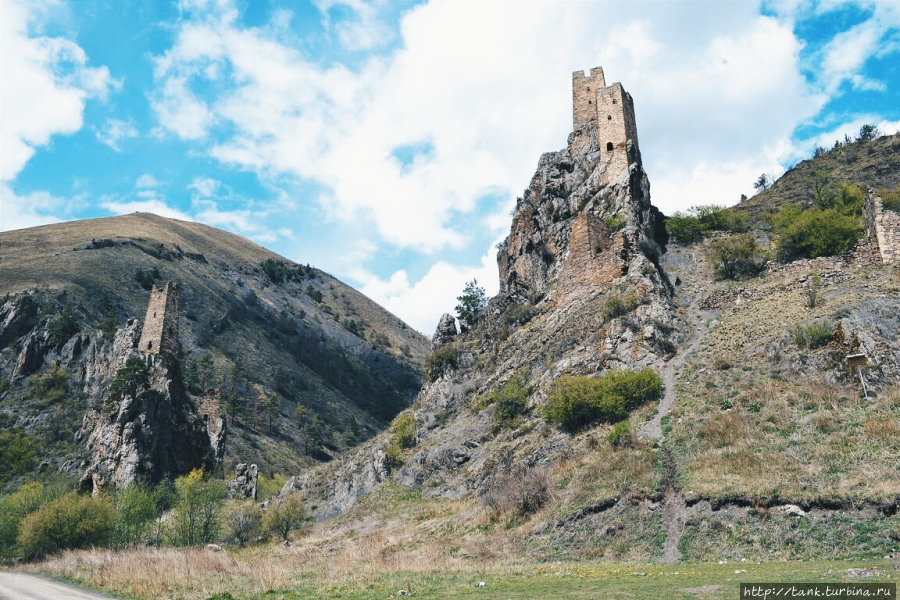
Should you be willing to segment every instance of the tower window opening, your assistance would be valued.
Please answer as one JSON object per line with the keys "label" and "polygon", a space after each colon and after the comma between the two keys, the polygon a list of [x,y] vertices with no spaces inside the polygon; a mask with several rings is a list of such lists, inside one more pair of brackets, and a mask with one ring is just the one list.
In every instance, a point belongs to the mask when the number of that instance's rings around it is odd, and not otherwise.
{"label": "tower window opening", "polygon": [[608,120],[612,121],[610,120],[612,120],[612,116],[610,115],[608,115]]}
{"label": "tower window opening", "polygon": [[607,151],[611,152],[612,150],[613,152],[613,144],[612,142],[608,142],[606,146]]}
{"label": "tower window opening", "polygon": [[588,102],[589,105],[593,103],[592,102],[590,99]]}
{"label": "tower window opening", "polygon": [[154,318],[156,317],[156,313],[154,310],[153,316]]}
{"label": "tower window opening", "polygon": [[148,344],[147,349],[150,350],[152,349],[153,342],[151,341],[149,341]]}
{"label": "tower window opening", "polygon": [[617,100],[615,99],[613,99],[612,102],[612,104],[615,104],[613,105],[617,104]]}

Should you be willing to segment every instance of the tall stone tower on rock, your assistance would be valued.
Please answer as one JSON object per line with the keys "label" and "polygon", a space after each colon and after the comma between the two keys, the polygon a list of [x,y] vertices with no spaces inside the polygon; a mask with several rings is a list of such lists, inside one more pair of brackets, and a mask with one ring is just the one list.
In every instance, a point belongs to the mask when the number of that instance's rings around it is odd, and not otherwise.
{"label": "tall stone tower on rock", "polygon": [[150,354],[176,354],[178,347],[178,288],[176,283],[167,282],[161,287],[153,286],[138,347],[139,352]]}
{"label": "tall stone tower on rock", "polygon": [[607,163],[607,180],[611,180],[615,175],[628,168],[629,163],[640,162],[640,157],[633,99],[624,89],[621,83],[615,83],[607,87],[602,67],[591,68],[588,76],[582,71],[574,71],[572,80],[573,94],[573,131],[576,137],[575,143],[589,137],[592,132],[595,136],[602,161]]}
{"label": "tall stone tower on rock", "polygon": [[[618,82],[607,87],[602,68],[596,66],[587,74],[579,70],[572,74],[573,127],[566,149],[542,155],[536,171],[522,197],[518,199],[509,236],[499,247],[500,293],[513,301],[536,303],[551,294],[561,304],[611,286],[623,276],[658,270],[658,257],[667,242],[662,216],[650,202],[649,181],[642,168],[633,99]],[[665,287],[665,278],[660,271],[659,279]]]}

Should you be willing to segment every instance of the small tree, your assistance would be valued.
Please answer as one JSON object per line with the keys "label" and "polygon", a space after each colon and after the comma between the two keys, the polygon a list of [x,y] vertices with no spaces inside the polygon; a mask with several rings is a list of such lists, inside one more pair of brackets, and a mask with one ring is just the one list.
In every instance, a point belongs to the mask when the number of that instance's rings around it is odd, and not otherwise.
{"label": "small tree", "polygon": [[414,446],[416,442],[415,415],[410,411],[399,414],[393,421],[390,426],[393,442],[402,449],[410,448]]}
{"label": "small tree", "polygon": [[267,531],[281,539],[288,543],[291,532],[299,528],[306,520],[306,511],[303,502],[295,495],[290,495],[281,502],[271,504],[265,514],[263,521],[264,527]]}
{"label": "small tree", "polygon": [[457,297],[459,303],[455,308],[459,319],[467,321],[471,321],[475,319],[478,313],[486,307],[487,303],[487,299],[485,289],[477,285],[477,279],[474,279],[470,282],[466,283],[463,294]]}
{"label": "small tree", "polygon": [[216,539],[219,534],[218,518],[224,504],[226,495],[225,484],[221,480],[205,478],[201,470],[197,469],[175,480],[175,485],[178,495],[178,502],[175,507],[173,518],[173,543],[182,546],[190,546],[208,543]]}
{"label": "small tree", "polygon": [[763,173],[758,178],[754,184],[754,188],[758,191],[763,191],[767,190],[770,186],[772,182],[770,178],[767,174]]}
{"label": "small tree", "polygon": [[741,234],[733,236],[712,240],[708,245],[718,272],[727,279],[735,279],[741,276],[754,274],[759,271],[761,260],[761,253],[753,236],[749,234]]}
{"label": "small tree", "polygon": [[873,140],[880,136],[880,132],[875,124],[865,124],[860,128],[859,135],[856,141],[863,142],[868,142]]}
{"label": "small tree", "polygon": [[262,520],[262,515],[261,511],[254,501],[248,499],[247,501],[235,502],[226,507],[224,514],[224,520],[228,530],[229,538],[240,547],[244,547],[252,538],[258,534]]}
{"label": "small tree", "polygon": [[103,497],[80,496],[74,492],[70,492],[27,515],[22,522],[18,535],[18,542],[26,558],[35,559],[60,550],[83,548],[104,544],[112,534],[116,519],[116,514],[109,500]]}
{"label": "small tree", "polygon": [[136,356],[128,358],[125,365],[117,371],[116,375],[109,389],[108,404],[118,402],[125,396],[133,396],[140,390],[147,388],[150,384],[149,373],[149,369],[143,359]]}
{"label": "small tree", "polygon": [[130,547],[138,545],[144,542],[150,531],[151,523],[157,516],[157,508],[153,492],[140,484],[133,484],[118,490],[115,497],[118,519],[113,536],[113,541],[116,546],[123,547]]}

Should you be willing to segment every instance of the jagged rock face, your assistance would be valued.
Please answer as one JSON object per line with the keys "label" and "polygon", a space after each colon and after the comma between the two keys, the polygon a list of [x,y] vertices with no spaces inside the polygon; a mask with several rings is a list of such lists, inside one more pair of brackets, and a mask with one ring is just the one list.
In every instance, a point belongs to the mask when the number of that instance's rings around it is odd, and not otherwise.
{"label": "jagged rock face", "polygon": [[[217,409],[219,403],[215,393],[201,399],[199,408],[183,388],[180,375],[167,367],[162,357],[154,356],[150,366],[150,386],[112,406],[106,406],[110,384],[129,358],[135,355],[141,327],[138,319],[131,319],[112,336],[85,325],[77,308],[74,312],[72,330],[59,327],[58,307],[67,305],[67,292],[28,290],[7,299],[0,307],[0,373],[8,376],[8,381],[30,386],[28,378],[50,364],[64,370],[67,388],[60,406],[48,407],[37,397],[16,423],[35,436],[54,419],[59,419],[60,436],[76,442],[77,449],[59,468],[65,472],[81,474],[84,489],[96,490],[127,485],[134,481],[157,481],[167,475],[176,476],[197,468],[218,469],[224,456],[226,431]],[[81,428],[66,429],[80,420]],[[59,410],[65,411],[66,418],[59,417]]]}
{"label": "jagged rock face", "polygon": [[452,341],[457,336],[456,321],[449,313],[444,313],[440,319],[434,335],[432,339],[432,346],[436,349]]}
{"label": "jagged rock face", "polygon": [[232,499],[236,498],[256,500],[257,494],[258,472],[258,466],[254,464],[239,463],[236,468],[236,477],[227,483],[227,496]]}
{"label": "jagged rock face", "polygon": [[567,149],[542,155],[531,183],[517,203],[509,236],[502,244],[498,253],[501,294],[519,302],[539,302],[559,281],[568,286],[584,283],[599,286],[627,274],[634,258],[642,255],[654,265],[666,241],[661,213],[650,203],[649,182],[642,169],[639,152],[629,146],[629,157],[633,159],[628,168],[617,173],[610,172],[610,164],[604,161],[593,130],[588,128],[571,133]]}
{"label": "jagged rock face", "polygon": [[[162,356],[146,356],[150,373],[150,387],[133,395],[126,395],[110,409],[97,403],[86,414],[78,438],[87,440],[87,448],[91,455],[90,463],[82,478],[82,487],[97,492],[113,487],[124,487],[136,481],[156,482],[166,476],[178,476],[199,467],[214,472],[220,465],[224,451],[225,427],[218,415],[202,415],[195,404],[186,394],[179,376],[168,367]],[[110,363],[117,371],[135,352],[139,335],[137,320],[131,320],[128,326],[119,331],[113,344]]]}

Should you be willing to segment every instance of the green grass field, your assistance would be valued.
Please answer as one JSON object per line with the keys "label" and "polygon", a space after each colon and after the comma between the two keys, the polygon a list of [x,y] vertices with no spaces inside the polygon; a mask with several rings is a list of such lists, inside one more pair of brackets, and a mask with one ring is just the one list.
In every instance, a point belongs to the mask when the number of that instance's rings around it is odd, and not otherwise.
{"label": "green grass field", "polygon": [[[206,600],[282,600],[323,599],[362,600],[403,597],[399,592],[409,590],[412,597],[427,599],[543,599],[547,598],[588,599],[604,598],[733,600],[738,598],[740,583],[854,583],[897,582],[900,566],[896,558],[864,561],[852,561],[693,563],[671,565],[645,564],[553,563],[513,567],[493,566],[484,570],[434,571],[359,572],[342,581],[322,572],[320,576],[308,571],[291,575],[280,570],[285,565],[273,565],[278,572],[278,577],[264,570],[253,575],[219,582],[212,594],[199,589],[188,592],[171,588],[169,598],[202,598]],[[66,577],[71,581],[123,598],[134,599],[155,597],[134,594],[90,580]],[[261,591],[268,581],[274,589]],[[59,573],[44,571],[46,575],[59,577]]]}

